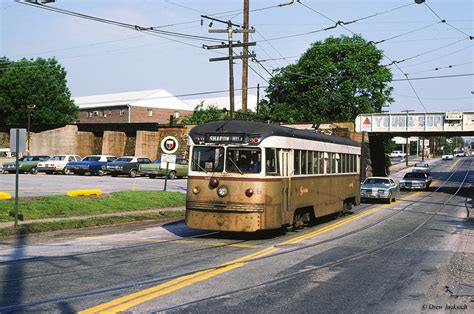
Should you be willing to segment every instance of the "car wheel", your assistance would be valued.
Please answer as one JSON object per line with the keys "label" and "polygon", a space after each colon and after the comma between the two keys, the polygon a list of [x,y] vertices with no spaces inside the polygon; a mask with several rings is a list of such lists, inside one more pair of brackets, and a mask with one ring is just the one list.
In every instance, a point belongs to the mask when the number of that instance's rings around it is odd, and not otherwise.
{"label": "car wheel", "polygon": [[63,172],[63,174],[68,175],[70,175],[72,172],[68,169],[64,169]]}
{"label": "car wheel", "polygon": [[168,178],[172,180],[175,179],[176,179],[177,175],[176,177],[176,173],[175,171],[171,171],[168,175]]}
{"label": "car wheel", "polygon": [[150,173],[149,178],[154,179],[156,178],[156,175],[152,174],[151,175]]}
{"label": "car wheel", "polygon": [[30,174],[35,175],[39,172],[38,171],[37,167],[33,167],[29,172]]}
{"label": "car wheel", "polygon": [[135,178],[137,174],[137,171],[133,169],[132,169],[129,174],[129,175],[131,178]]}
{"label": "car wheel", "polygon": [[105,172],[102,170],[98,170],[97,175],[101,177],[104,176]]}

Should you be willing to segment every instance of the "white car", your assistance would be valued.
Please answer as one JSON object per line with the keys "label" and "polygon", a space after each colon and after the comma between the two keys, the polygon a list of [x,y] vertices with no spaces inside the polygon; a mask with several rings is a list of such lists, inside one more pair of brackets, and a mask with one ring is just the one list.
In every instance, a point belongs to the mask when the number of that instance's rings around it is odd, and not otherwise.
{"label": "white car", "polygon": [[455,156],[458,157],[466,157],[467,155],[467,153],[463,151],[462,151],[455,153]]}
{"label": "white car", "polygon": [[52,174],[56,172],[61,172],[65,174],[70,174],[71,172],[65,168],[68,162],[80,161],[81,157],[77,155],[54,155],[48,161],[40,162],[37,166],[38,172],[44,172],[47,174]]}
{"label": "white car", "polygon": [[413,168],[412,171],[413,172],[425,173],[430,174],[431,170],[431,169],[428,163],[422,162],[418,162],[417,164],[416,162]]}
{"label": "white car", "polygon": [[450,153],[446,154],[443,154],[442,156],[442,160],[453,160],[454,157],[453,154],[449,154]]}
{"label": "white car", "polygon": [[406,154],[401,151],[392,151],[389,155],[390,158],[404,158]]}

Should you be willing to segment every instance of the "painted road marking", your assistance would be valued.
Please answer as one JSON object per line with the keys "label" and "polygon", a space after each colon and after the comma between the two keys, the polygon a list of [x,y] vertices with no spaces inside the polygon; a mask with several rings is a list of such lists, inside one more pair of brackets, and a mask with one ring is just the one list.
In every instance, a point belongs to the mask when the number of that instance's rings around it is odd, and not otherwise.
{"label": "painted road marking", "polygon": [[462,159],[459,159],[451,165],[450,170],[451,172],[461,160]]}
{"label": "painted road marking", "polygon": [[231,247],[248,248],[258,248],[262,246],[260,245],[242,243],[235,243],[215,242],[198,241],[194,240],[178,240],[174,242],[176,243],[189,244],[196,244],[208,246],[227,246]]}
{"label": "painted road marking", "polygon": [[[171,293],[198,282],[200,282],[218,275],[246,265],[248,261],[254,259],[269,255],[279,250],[278,246],[297,243],[307,239],[329,231],[345,224],[351,221],[358,219],[383,208],[391,205],[385,204],[344,219],[327,226],[306,234],[261,250],[226,263],[214,268],[179,277],[175,279],[141,291],[92,307],[79,312],[83,314],[90,313],[115,313],[126,310],[130,308],[164,295]],[[399,201],[407,200],[418,195],[423,192],[420,191],[403,197]]]}

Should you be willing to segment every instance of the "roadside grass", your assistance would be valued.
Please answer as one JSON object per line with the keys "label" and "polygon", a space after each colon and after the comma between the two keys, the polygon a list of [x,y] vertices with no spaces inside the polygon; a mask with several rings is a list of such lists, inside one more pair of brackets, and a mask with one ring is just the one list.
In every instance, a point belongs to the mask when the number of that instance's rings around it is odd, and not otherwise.
{"label": "roadside grass", "polygon": [[44,222],[34,222],[20,225],[17,227],[0,228],[0,237],[6,236],[30,234],[31,233],[37,233],[50,231],[75,229],[123,224],[137,222],[154,220],[152,221],[174,218],[180,218],[184,217],[184,211],[165,211],[165,212],[138,214],[132,214],[121,216],[95,217],[82,219],[69,220],[67,219],[58,221]]}
{"label": "roadside grass", "polygon": [[[19,213],[23,215],[24,220],[31,220],[36,219],[78,216],[129,211],[181,206],[185,205],[185,194],[177,192],[153,191],[127,191],[125,192],[114,192],[103,196],[81,197],[70,197],[62,195],[58,195],[48,196],[25,200],[20,200],[19,207]],[[14,210],[14,200],[2,200],[0,203],[0,222],[12,221],[15,219],[9,216],[9,212]]]}

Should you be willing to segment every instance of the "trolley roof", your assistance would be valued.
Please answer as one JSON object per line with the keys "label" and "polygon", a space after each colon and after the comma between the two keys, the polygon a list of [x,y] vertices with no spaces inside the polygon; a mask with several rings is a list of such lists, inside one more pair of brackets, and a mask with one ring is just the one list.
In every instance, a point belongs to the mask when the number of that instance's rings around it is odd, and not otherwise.
{"label": "trolley roof", "polygon": [[276,136],[305,139],[323,142],[343,145],[360,147],[359,143],[351,139],[323,134],[312,131],[295,129],[274,124],[269,124],[261,122],[234,120],[221,120],[217,121],[212,121],[194,127],[190,132],[190,138],[194,141],[195,136],[205,136],[211,134],[233,134],[256,135],[260,136],[262,141],[265,137]]}

